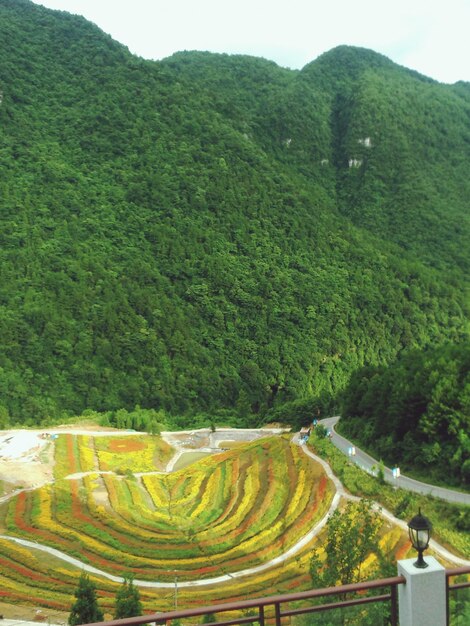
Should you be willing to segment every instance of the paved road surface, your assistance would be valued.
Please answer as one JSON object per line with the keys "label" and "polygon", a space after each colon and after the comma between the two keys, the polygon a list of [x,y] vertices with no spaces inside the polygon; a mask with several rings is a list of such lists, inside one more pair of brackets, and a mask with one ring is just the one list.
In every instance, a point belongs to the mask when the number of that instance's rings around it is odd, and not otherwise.
{"label": "paved road surface", "polygon": [[[455,503],[470,505],[470,495],[460,492],[436,486],[418,481],[401,474],[397,479],[393,477],[392,469],[384,468],[384,475],[387,482],[395,486],[426,495],[430,495]],[[338,421],[339,416],[324,419],[319,422],[329,430],[330,430],[332,435],[331,440],[334,445],[345,454],[349,456],[349,449],[354,446],[356,454],[350,457],[357,465],[369,472],[373,473],[373,468],[377,468],[379,462],[375,459],[336,432],[334,428]]]}

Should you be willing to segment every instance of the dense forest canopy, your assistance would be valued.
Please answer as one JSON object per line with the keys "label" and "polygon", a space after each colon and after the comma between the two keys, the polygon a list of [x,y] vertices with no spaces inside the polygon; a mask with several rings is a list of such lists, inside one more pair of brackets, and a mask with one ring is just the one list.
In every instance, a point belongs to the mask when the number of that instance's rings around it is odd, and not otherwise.
{"label": "dense forest canopy", "polygon": [[381,455],[390,463],[396,464],[397,458],[405,468],[417,467],[429,477],[451,479],[462,484],[470,484],[470,342],[457,346],[449,345],[423,351],[411,351],[389,366],[367,367],[354,373],[343,395],[341,430]]}
{"label": "dense forest canopy", "polygon": [[442,85],[399,66],[372,51],[343,46],[326,53],[300,71],[284,69],[264,59],[185,51],[157,63],[140,59],[81,17],[45,9],[26,0],[0,0],[0,256],[0,423],[38,423],[48,418],[78,414],[85,410],[110,411],[140,407],[183,416],[236,414],[248,424],[334,404],[354,372],[364,366],[386,366],[407,350],[468,339],[470,246],[470,92],[467,84]]}

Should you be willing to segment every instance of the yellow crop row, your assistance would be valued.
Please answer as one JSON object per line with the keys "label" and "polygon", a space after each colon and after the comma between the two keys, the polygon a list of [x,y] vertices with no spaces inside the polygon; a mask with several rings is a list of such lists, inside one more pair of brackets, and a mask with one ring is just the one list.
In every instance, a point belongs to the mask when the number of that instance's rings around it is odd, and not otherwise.
{"label": "yellow crop row", "polygon": [[97,469],[96,466],[94,448],[94,437],[83,435],[79,435],[78,438],[78,442],[79,460],[82,472],[94,471]]}
{"label": "yellow crop row", "polygon": [[[140,531],[135,519],[134,510],[129,508],[126,499],[122,494],[122,490],[131,486],[136,492],[138,489],[138,485],[111,475],[105,475],[104,478],[112,508],[124,519],[130,520],[128,525],[123,521],[119,522],[120,526],[131,534],[138,534],[142,537],[147,538],[152,534],[147,531]],[[168,510],[167,505],[163,512],[158,509],[151,511],[143,501],[141,510],[136,503],[137,512],[140,516],[144,516],[151,521],[161,520],[168,521]],[[143,479],[150,478],[144,476]]]}
{"label": "yellow crop row", "polygon": [[143,487],[140,483],[135,482],[131,481],[127,481],[126,483],[132,498],[133,506],[137,509],[139,516],[146,518],[153,512],[150,508],[149,505],[150,498],[148,493]]}
{"label": "yellow crop row", "polygon": [[[241,524],[253,507],[253,494],[255,490],[255,485],[259,478],[254,471],[249,471],[246,475],[244,480],[241,498],[238,499],[236,508],[233,515],[228,518],[216,527],[217,535],[222,536],[234,530],[232,529],[238,529]],[[210,529],[206,530],[201,530],[198,535],[201,540],[207,539],[213,536],[214,529]]]}
{"label": "yellow crop row", "polygon": [[[39,489],[40,505],[40,513],[36,520],[40,527],[63,538],[76,543],[78,540],[95,553],[111,560],[119,562],[122,558],[122,553],[103,542],[83,533],[80,529],[73,528],[66,524],[62,524],[58,514],[55,518],[52,511],[53,502],[51,495],[49,486]],[[69,516],[67,512],[66,516],[68,522]],[[148,559],[149,564],[154,561]]]}
{"label": "yellow crop row", "polygon": [[19,592],[29,594],[31,594],[31,588],[25,581],[25,583],[9,578],[5,574],[7,573],[0,572],[0,586],[3,591],[7,590]]}
{"label": "yellow crop row", "polygon": [[206,483],[204,492],[199,503],[191,512],[190,517],[193,519],[198,517],[202,513],[210,509],[213,503],[219,488],[221,471],[220,466],[217,466],[210,476]]}
{"label": "yellow crop row", "polygon": [[149,494],[156,508],[162,508],[168,511],[168,489],[164,483],[165,479],[164,477],[149,475],[144,475],[142,478],[143,483]]}
{"label": "yellow crop row", "polygon": [[381,550],[385,552],[389,552],[391,548],[393,548],[398,543],[402,536],[402,531],[398,526],[394,526],[391,530],[385,533],[381,538],[379,542],[379,546]]}
{"label": "yellow crop row", "polygon": [[[183,507],[186,512],[189,506],[192,502],[196,500],[200,497],[201,487],[207,475],[206,472],[198,471],[191,475],[191,479],[186,486],[185,495],[175,500],[172,499],[172,504]],[[169,476],[170,482],[174,479],[174,474]]]}
{"label": "yellow crop row", "polygon": [[377,558],[376,554],[372,553],[370,553],[362,563],[360,567],[361,571],[367,571],[373,564],[377,562]]}
{"label": "yellow crop row", "polygon": [[[57,517],[52,512],[53,502],[49,486],[40,488],[39,493],[40,512],[35,521],[38,526],[63,538],[74,541],[80,540],[93,546],[98,551],[99,555],[103,550],[103,545],[99,543],[90,537],[68,526],[62,525],[60,521],[56,521]],[[68,511],[65,515],[69,520],[70,514]]]}
{"label": "yellow crop row", "polygon": [[32,567],[36,566],[38,562],[36,558],[29,549],[21,545],[4,539],[0,539],[0,552],[8,556],[11,555],[17,560],[21,562],[25,562],[29,563]]}
{"label": "yellow crop row", "polygon": [[239,457],[232,458],[230,463],[227,463],[226,471],[227,473],[223,488],[223,501],[228,501],[229,499],[234,485],[238,484],[240,473],[240,461]]}
{"label": "yellow crop row", "polygon": [[239,494],[239,487],[241,482],[240,473],[240,465],[239,458],[237,457],[227,462],[225,479],[222,489],[222,501],[224,504],[224,508],[216,522],[216,525],[220,526],[232,513],[232,512],[237,506]]}
{"label": "yellow crop row", "polygon": [[60,435],[55,442],[54,451],[54,475],[57,480],[71,473],[70,460],[68,453],[68,438],[73,436],[71,435]]}
{"label": "yellow crop row", "polygon": [[294,494],[290,501],[286,512],[286,516],[287,520],[291,519],[299,509],[299,504],[302,498],[306,493],[306,472],[302,467],[299,471],[296,482]]}

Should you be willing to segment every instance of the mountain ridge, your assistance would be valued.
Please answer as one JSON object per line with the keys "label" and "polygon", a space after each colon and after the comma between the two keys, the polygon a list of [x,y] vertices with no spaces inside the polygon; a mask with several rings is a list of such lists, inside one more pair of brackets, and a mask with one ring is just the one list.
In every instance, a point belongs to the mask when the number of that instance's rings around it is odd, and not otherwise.
{"label": "mountain ridge", "polygon": [[159,62],[141,60],[85,20],[31,4],[0,1],[1,165],[0,196],[2,285],[0,291],[1,337],[0,413],[4,422],[36,421],[90,409],[104,411],[141,406],[179,415],[228,414],[252,423],[299,406],[333,407],[338,393],[358,367],[390,363],[406,349],[468,339],[469,196],[470,98],[463,86],[454,88],[419,79],[373,52],[341,48],[339,54],[353,57],[359,68],[373,62],[392,71],[369,70],[358,78],[341,78],[342,66],[328,84],[323,65],[338,56],[338,50],[323,58],[322,80],[315,79],[315,60],[306,71],[289,70],[255,57],[182,52]]}

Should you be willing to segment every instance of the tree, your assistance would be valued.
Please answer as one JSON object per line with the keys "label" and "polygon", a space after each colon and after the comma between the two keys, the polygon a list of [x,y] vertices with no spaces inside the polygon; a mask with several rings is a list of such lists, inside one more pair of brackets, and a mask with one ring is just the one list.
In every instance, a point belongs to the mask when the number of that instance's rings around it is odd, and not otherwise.
{"label": "tree", "polygon": [[[326,558],[324,562],[320,559],[319,551],[314,551],[310,564],[310,572],[314,586],[320,588],[359,582],[365,578],[362,565],[368,555],[373,552],[378,555],[379,569],[385,572],[388,565],[380,550],[378,541],[379,521],[379,513],[373,510],[371,502],[363,499],[358,502],[349,502],[343,512],[335,511],[331,516],[327,524],[327,538],[325,546]],[[389,606],[385,607],[381,604],[364,607],[349,608],[335,615],[335,624],[347,624],[361,626],[370,626],[380,623],[385,623],[388,618]],[[316,614],[315,623],[328,625],[332,624],[330,612]],[[347,594],[340,594],[339,598],[335,595],[334,600],[347,600]],[[324,602],[323,598],[318,602]],[[304,621],[305,625],[310,622]]]}
{"label": "tree", "polygon": [[96,587],[89,577],[83,570],[79,579],[78,586],[74,594],[77,599],[72,606],[68,621],[69,626],[74,626],[78,625],[103,621],[104,617],[102,610],[99,608],[96,595]]}
{"label": "tree", "polygon": [[319,552],[315,550],[310,563],[310,572],[314,585],[319,588],[360,582],[364,575],[361,567],[368,554],[379,551],[378,539],[379,521],[379,513],[373,510],[372,505],[369,501],[364,499],[357,502],[349,502],[343,512],[335,511],[328,520],[327,527],[327,539],[325,547],[326,557],[325,563],[320,559]]}
{"label": "tree", "polygon": [[114,619],[118,619],[143,615],[142,614],[142,608],[139,591],[133,584],[133,576],[130,574],[126,574],[123,579],[123,582],[116,595],[116,601]]}
{"label": "tree", "polygon": [[160,436],[160,429],[158,421],[154,418],[151,418],[149,422],[148,429],[148,431],[151,435],[156,436]]}
{"label": "tree", "polygon": [[380,484],[385,484],[385,478],[384,467],[385,469],[384,462],[380,459],[378,466],[377,473],[377,477]]}

